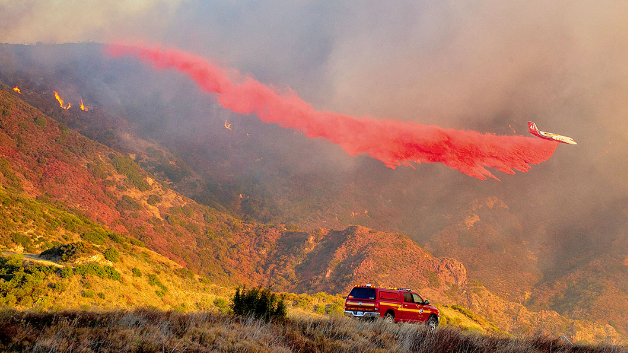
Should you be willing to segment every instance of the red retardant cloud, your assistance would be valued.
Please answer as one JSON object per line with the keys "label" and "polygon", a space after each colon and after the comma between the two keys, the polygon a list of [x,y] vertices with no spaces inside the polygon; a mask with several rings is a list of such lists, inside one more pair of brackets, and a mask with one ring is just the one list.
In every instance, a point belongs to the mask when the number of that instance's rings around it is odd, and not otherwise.
{"label": "red retardant cloud", "polygon": [[401,165],[408,166],[412,163],[440,163],[473,177],[484,180],[488,177],[497,179],[487,168],[495,168],[507,174],[515,174],[514,170],[526,172],[532,164],[538,164],[551,158],[559,143],[530,137],[484,134],[477,132],[441,128],[437,126],[391,120],[376,120],[368,117],[360,118],[324,111],[317,111],[293,93],[284,94],[249,77],[232,80],[233,75],[202,58],[182,51],[122,45],[109,45],[106,52],[112,56],[133,56],[158,69],[174,68],[188,75],[203,90],[217,94],[218,101],[225,108],[241,114],[255,113],[262,121],[276,123],[281,127],[294,129],[311,138],[323,137],[338,145],[347,153],[353,156],[364,153],[383,162],[387,167],[394,168]]}

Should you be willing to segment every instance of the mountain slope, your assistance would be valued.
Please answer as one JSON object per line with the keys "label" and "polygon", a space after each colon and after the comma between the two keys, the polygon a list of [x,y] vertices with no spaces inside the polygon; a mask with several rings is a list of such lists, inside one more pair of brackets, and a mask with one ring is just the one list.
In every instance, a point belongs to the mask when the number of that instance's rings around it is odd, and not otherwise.
{"label": "mountain slope", "polygon": [[[294,225],[266,224],[244,221],[213,208],[201,205],[175,192],[139,167],[131,156],[117,152],[80,135],[21,101],[18,95],[6,88],[1,91],[0,113],[3,117],[0,135],[0,146],[2,153],[2,182],[9,187],[49,204],[57,206],[115,231],[142,240],[152,249],[221,284],[273,284],[278,289],[298,292],[323,290],[342,294],[357,281],[377,282],[382,285],[407,285],[426,293],[428,297],[452,303],[461,302],[469,306],[480,300],[469,293],[475,288],[466,279],[464,266],[456,260],[432,257],[408,238],[394,233],[379,232],[359,227],[351,227],[341,231],[315,230],[300,232]],[[65,121],[74,121],[78,117],[96,119],[103,114],[97,108],[88,112],[63,109],[54,105],[49,96],[43,105],[53,115]],[[514,327],[515,332],[529,332],[534,325],[508,326],[508,322],[519,316],[517,312],[511,312],[495,320],[502,327]],[[23,94],[31,100],[43,102],[46,90],[29,92],[25,89]],[[583,326],[574,324],[571,331],[580,332]],[[79,228],[79,236],[90,233]],[[490,312],[490,307],[484,307],[480,313]],[[496,297],[489,305],[499,301]],[[503,301],[507,305],[521,306]]]}

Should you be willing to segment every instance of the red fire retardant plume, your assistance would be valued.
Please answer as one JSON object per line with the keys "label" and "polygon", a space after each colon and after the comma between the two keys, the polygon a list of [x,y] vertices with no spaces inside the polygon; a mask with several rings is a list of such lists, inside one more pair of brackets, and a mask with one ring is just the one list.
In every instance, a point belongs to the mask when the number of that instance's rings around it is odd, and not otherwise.
{"label": "red fire retardant plume", "polygon": [[107,54],[115,57],[126,55],[136,57],[158,69],[174,68],[188,75],[203,90],[217,94],[219,103],[225,108],[241,114],[255,113],[262,121],[297,130],[311,138],[323,137],[338,145],[347,153],[353,156],[364,153],[383,162],[387,167],[394,168],[401,165],[408,166],[412,163],[440,163],[474,177],[484,180],[488,177],[497,179],[486,167],[495,168],[507,174],[515,174],[514,170],[525,172],[530,168],[530,164],[538,164],[549,159],[557,148],[558,143],[530,137],[484,134],[473,131],[463,131],[422,124],[389,120],[376,120],[368,117],[360,118],[324,111],[316,111],[292,92],[284,94],[249,77],[243,78],[233,72],[228,72],[199,57],[182,51],[122,45],[108,45]]}

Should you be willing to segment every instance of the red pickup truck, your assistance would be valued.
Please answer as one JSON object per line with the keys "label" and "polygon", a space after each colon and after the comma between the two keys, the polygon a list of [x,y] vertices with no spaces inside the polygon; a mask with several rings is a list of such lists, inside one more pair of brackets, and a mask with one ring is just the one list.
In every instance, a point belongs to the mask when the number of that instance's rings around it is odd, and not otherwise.
{"label": "red pickup truck", "polygon": [[374,287],[368,284],[364,286],[355,286],[346,298],[344,312],[346,316],[357,318],[382,318],[388,322],[407,322],[424,323],[432,329],[437,328],[439,321],[439,310],[418,294],[409,289],[393,288],[384,288]]}

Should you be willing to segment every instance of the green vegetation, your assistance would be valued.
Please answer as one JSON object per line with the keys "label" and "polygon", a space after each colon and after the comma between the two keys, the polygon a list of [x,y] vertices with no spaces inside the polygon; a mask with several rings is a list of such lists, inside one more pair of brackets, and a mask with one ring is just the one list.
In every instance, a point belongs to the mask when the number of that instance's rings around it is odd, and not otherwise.
{"label": "green vegetation", "polygon": [[126,195],[123,195],[117,205],[119,209],[127,211],[137,211],[142,209],[142,207],[140,203],[139,203],[134,199],[130,196]]}
{"label": "green vegetation", "polygon": [[126,156],[120,156],[114,155],[110,158],[112,159],[112,163],[117,172],[126,176],[129,183],[136,187],[141,191],[147,191],[151,189],[150,185],[148,184],[143,176],[144,172],[130,157]]}
{"label": "green vegetation", "polygon": [[23,259],[21,255],[13,255],[8,257],[0,257],[0,305],[5,306],[13,306],[18,305],[28,307],[32,306],[36,303],[41,304],[47,300],[46,294],[47,290],[44,284],[44,279],[48,276],[56,272],[56,268],[51,266],[43,266],[39,265],[23,266]]}
{"label": "green vegetation", "polygon": [[103,234],[99,232],[89,232],[81,235],[82,236],[80,237],[89,242],[97,245],[101,245],[105,244],[106,240],[106,235]]}
{"label": "green vegetation", "polygon": [[11,167],[11,163],[5,158],[0,158],[0,172],[4,177],[6,181],[7,185],[6,186],[17,189],[21,189],[22,185],[22,181],[13,171]]}
{"label": "green vegetation", "polygon": [[159,289],[154,292],[160,297],[166,296],[165,295],[167,291],[167,287],[161,283],[161,282],[155,274],[149,274],[148,277],[148,281],[149,285],[159,287]]}
{"label": "green vegetation", "polygon": [[148,196],[147,203],[150,205],[155,205],[161,202],[162,202],[162,197],[156,194],[152,194]]}
{"label": "green vegetation", "polygon": [[277,294],[273,293],[267,288],[262,289],[258,288],[247,289],[238,287],[232,299],[232,304],[231,309],[234,314],[240,316],[253,316],[256,318],[266,320],[284,320],[287,316],[287,309],[282,297],[277,296]]}
{"label": "green vegetation", "polygon": [[45,128],[47,124],[47,120],[46,118],[42,116],[39,116],[34,119],[35,124],[39,126],[41,128]]}
{"label": "green vegetation", "polygon": [[56,261],[60,260],[64,262],[70,262],[79,259],[79,258],[89,256],[95,253],[95,250],[89,245],[82,242],[56,246],[41,253],[40,257]]}
{"label": "green vegetation", "polygon": [[105,259],[114,263],[118,262],[120,254],[119,253],[115,248],[108,248],[103,254]]}
{"label": "green vegetation", "polygon": [[111,266],[102,266],[95,262],[91,262],[83,265],[77,265],[75,269],[75,274],[80,275],[84,277],[91,275],[96,276],[102,278],[106,278],[119,281],[121,278],[121,274]]}

